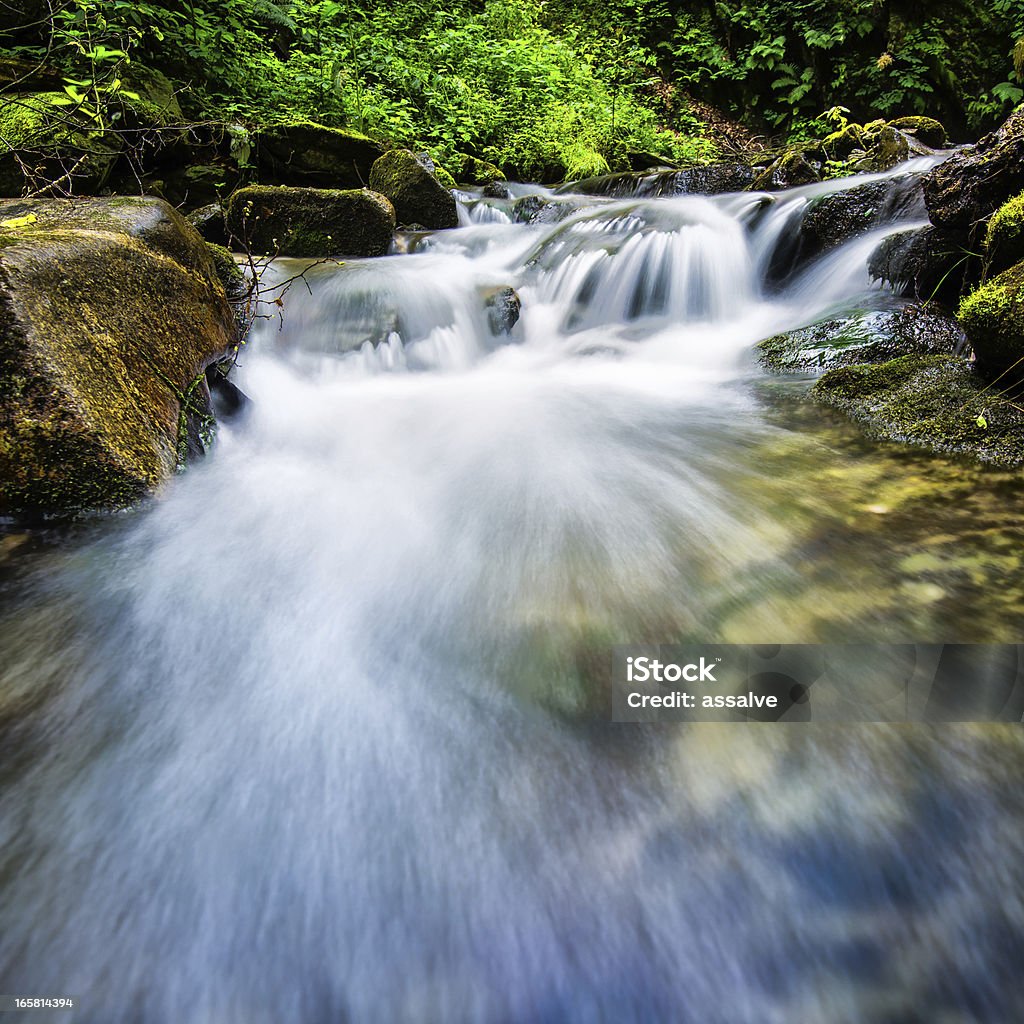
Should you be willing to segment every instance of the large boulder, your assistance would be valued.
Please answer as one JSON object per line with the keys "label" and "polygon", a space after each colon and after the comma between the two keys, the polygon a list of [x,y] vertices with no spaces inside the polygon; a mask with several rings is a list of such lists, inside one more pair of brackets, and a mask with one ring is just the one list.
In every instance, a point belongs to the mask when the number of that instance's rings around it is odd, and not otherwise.
{"label": "large boulder", "polygon": [[1001,375],[1004,386],[1024,379],[1024,261],[982,285],[964,299],[960,306],[959,319],[974,350],[979,366],[991,375]]}
{"label": "large boulder", "polygon": [[1024,105],[1015,111],[1000,128],[981,139],[977,144],[959,151],[924,177],[924,193],[930,220],[938,227],[968,232],[979,222],[985,220],[1008,199],[1024,189]]}
{"label": "large boulder", "polygon": [[376,161],[371,169],[369,181],[370,187],[385,196],[393,203],[399,223],[408,225],[417,224],[429,229],[443,229],[458,226],[457,204],[452,194],[435,177],[431,164],[407,150],[391,150]]}
{"label": "large boulder", "polygon": [[1024,260],[1024,191],[1002,205],[991,218],[988,223],[985,242],[986,256],[990,272],[998,273]]}
{"label": "large boulder", "polygon": [[331,128],[307,121],[299,121],[266,127],[252,136],[253,158],[259,170],[261,180],[296,186],[316,186],[338,189],[360,188],[367,184],[372,165],[385,151],[379,143],[360,133],[351,130]]}
{"label": "large boulder", "polygon": [[79,200],[9,200],[0,202],[0,515],[46,516],[128,506],[169,477],[189,450],[198,452],[212,425],[204,370],[237,344],[236,324],[206,244],[178,213],[159,199],[111,197]]}
{"label": "large boulder", "polygon": [[774,336],[757,344],[758,359],[764,367],[774,372],[820,372],[857,363],[880,362],[907,354],[954,354],[963,351],[966,345],[963,332],[954,320],[927,306],[909,305],[898,310],[872,311],[825,321]]}
{"label": "large boulder", "polygon": [[943,453],[969,454],[981,460],[1005,466],[1016,466],[1024,462],[1024,415],[1014,402],[990,391],[984,378],[962,357],[943,355],[907,355],[882,364],[849,366],[831,371],[818,379],[810,394],[819,403],[844,411],[874,438],[925,447]]}
{"label": "large boulder", "polygon": [[928,299],[937,295],[951,300],[960,295],[968,268],[962,237],[930,225],[922,228],[911,228],[891,234],[881,242],[869,258],[868,269],[872,277],[889,285],[899,294]]}
{"label": "large boulder", "polygon": [[391,244],[396,221],[394,208],[384,196],[366,189],[340,190],[256,185],[240,189],[229,198],[226,208],[226,220],[231,246],[258,254],[310,258],[345,257],[372,257],[386,254]]}
{"label": "large boulder", "polygon": [[11,197],[38,190],[52,183],[55,194],[94,193],[107,181],[123,148],[122,139],[115,133],[94,131],[81,115],[72,115],[62,103],[68,98],[64,93],[19,93],[4,96],[0,109],[0,195]]}

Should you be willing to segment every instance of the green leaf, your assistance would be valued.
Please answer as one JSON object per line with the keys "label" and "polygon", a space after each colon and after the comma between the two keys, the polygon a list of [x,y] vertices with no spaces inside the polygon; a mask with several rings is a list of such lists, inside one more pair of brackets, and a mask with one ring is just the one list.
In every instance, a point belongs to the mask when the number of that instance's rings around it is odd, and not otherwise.
{"label": "green leaf", "polygon": [[986,418],[983,414],[979,414],[976,420],[976,423],[978,427],[984,430],[988,429],[988,423]]}
{"label": "green leaf", "polygon": [[16,230],[30,225],[37,222],[37,217],[33,212],[19,217],[11,218],[0,221],[0,227]]}

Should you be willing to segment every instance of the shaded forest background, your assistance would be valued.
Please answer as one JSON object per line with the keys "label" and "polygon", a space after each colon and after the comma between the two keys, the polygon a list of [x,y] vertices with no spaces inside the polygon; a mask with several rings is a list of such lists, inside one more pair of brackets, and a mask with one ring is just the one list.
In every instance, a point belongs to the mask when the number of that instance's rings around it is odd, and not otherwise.
{"label": "shaded forest background", "polygon": [[630,151],[653,153],[678,162],[712,158],[733,146],[821,137],[844,115],[861,122],[877,117],[924,113],[944,121],[954,138],[967,139],[997,124],[1024,96],[1024,0],[783,0],[672,2],[668,0],[401,0],[385,3],[320,0],[173,0],[164,3],[123,0],[1,0],[0,49],[9,56],[59,67],[65,96],[77,115],[110,120],[119,91],[129,97],[133,66],[159,69],[178,86],[178,100],[189,118],[249,127],[296,117],[358,130],[392,143],[425,149],[443,163],[459,152],[490,160],[522,179],[575,178],[625,166]]}

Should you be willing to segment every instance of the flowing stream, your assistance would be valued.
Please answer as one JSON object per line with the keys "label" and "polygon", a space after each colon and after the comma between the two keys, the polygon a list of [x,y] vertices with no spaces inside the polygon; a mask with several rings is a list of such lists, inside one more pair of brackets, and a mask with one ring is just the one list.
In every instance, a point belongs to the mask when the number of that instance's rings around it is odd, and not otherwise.
{"label": "flowing stream", "polygon": [[[283,321],[261,321],[242,355],[238,383],[253,400],[243,416],[222,426],[215,452],[141,510],[59,535],[6,536],[0,559],[0,992],[74,995],[76,1023],[156,1024],[678,1022],[682,1024],[951,1024],[1024,1020],[1024,801],[1019,782],[1024,750],[1018,726],[612,726],[604,683],[610,644],[631,642],[1016,641],[1024,638],[1024,493],[1019,476],[865,440],[841,419],[802,401],[807,379],[765,377],[751,354],[758,339],[832,314],[898,303],[869,280],[865,262],[883,236],[926,219],[912,185],[927,160],[894,171],[891,221],[793,271],[786,262],[809,204],[864,177],[777,194],[605,200],[513,186],[513,200],[464,195],[460,229],[403,236],[401,254],[340,265],[279,262],[267,281],[306,272],[284,295]],[[492,330],[484,298],[511,285],[522,300],[522,317],[508,335]],[[548,223],[513,223],[514,202],[532,194],[547,203]]]}

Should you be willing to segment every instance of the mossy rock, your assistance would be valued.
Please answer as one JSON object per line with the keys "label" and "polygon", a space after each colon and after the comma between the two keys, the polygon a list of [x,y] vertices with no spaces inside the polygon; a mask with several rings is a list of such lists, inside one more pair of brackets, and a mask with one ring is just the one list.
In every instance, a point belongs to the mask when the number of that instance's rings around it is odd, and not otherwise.
{"label": "mossy rock", "polygon": [[11,197],[39,189],[50,182],[60,180],[59,192],[94,193],[107,181],[122,150],[122,141],[116,133],[100,133],[93,130],[81,119],[69,124],[69,109],[57,104],[68,98],[62,93],[9,94],[0,98],[0,195]]}
{"label": "mossy rock", "polygon": [[997,273],[1011,267],[1024,259],[1024,192],[1002,205],[991,218],[987,228],[985,245],[990,270]]}
{"label": "mossy rock", "polygon": [[1024,261],[979,287],[960,304],[959,319],[975,352],[979,365],[993,373],[1002,373],[1014,368],[1003,380],[1004,385],[1024,378],[1024,365],[1019,365],[1024,358]]}
{"label": "mossy rock", "polygon": [[240,189],[231,196],[225,209],[231,247],[260,254],[305,258],[366,257],[385,255],[390,247],[396,222],[394,209],[386,197],[370,190],[338,190],[256,185]]}
{"label": "mossy rock", "polygon": [[426,163],[409,150],[393,150],[386,153],[372,165],[369,179],[370,187],[388,198],[394,206],[398,222],[402,224],[419,224],[432,230],[456,227],[458,223],[457,203],[451,193],[436,178]]}
{"label": "mossy rock", "polygon": [[245,274],[231,252],[226,247],[207,241],[207,248],[217,277],[230,301],[235,301],[244,296],[247,290]]}
{"label": "mossy rock", "polygon": [[41,517],[128,506],[173,474],[186,450],[198,451],[211,424],[204,369],[238,343],[235,322],[207,246],[178,213],[160,200],[133,197],[74,200],[5,200],[0,206],[0,276],[0,515]]}
{"label": "mossy rock", "polygon": [[750,186],[751,191],[772,191],[796,187],[820,181],[822,168],[820,161],[814,159],[813,154],[799,148],[783,153],[758,175]]}
{"label": "mossy rock", "polygon": [[494,181],[506,181],[506,175],[493,163],[466,154],[456,155],[454,176],[459,183],[474,186],[482,186]]}
{"label": "mossy rock", "polygon": [[940,149],[946,145],[948,140],[946,129],[938,120],[925,116],[916,115],[902,117],[888,122],[889,126],[903,133],[910,134],[922,143],[932,149]]}
{"label": "mossy rock", "polygon": [[944,228],[969,232],[980,222],[988,218],[1009,199],[1024,190],[1024,105],[1017,108],[1000,128],[981,139],[976,145],[957,152],[924,177],[924,190],[929,216],[934,225]]}
{"label": "mossy rock", "polygon": [[856,170],[868,172],[884,172],[909,159],[911,155],[911,147],[907,137],[900,131],[882,122],[876,122],[863,127],[863,143],[866,149],[866,155],[852,162]]}
{"label": "mossy rock", "polygon": [[867,150],[867,145],[864,138],[864,130],[861,125],[851,123],[828,136],[822,141],[822,147],[829,159],[837,161],[846,161],[855,150]]}
{"label": "mossy rock", "polygon": [[924,447],[942,453],[970,455],[983,461],[1010,467],[1024,463],[1024,415],[1010,401],[989,389],[983,377],[965,359],[954,356],[907,355],[879,365],[857,365],[830,371],[819,379],[810,392],[813,400],[844,412],[864,427],[866,433],[874,438]]}
{"label": "mossy rock", "polygon": [[335,189],[359,188],[367,184],[373,163],[384,153],[384,147],[374,140],[358,132],[328,127],[311,121],[294,121],[269,125],[252,135],[253,161],[259,169],[261,181],[298,186],[320,186]]}
{"label": "mossy rock", "polygon": [[58,69],[35,60],[30,60],[4,55],[0,59],[0,91],[6,94],[14,92],[24,93],[45,92],[57,92],[63,89],[63,75]]}
{"label": "mossy rock", "polygon": [[903,354],[952,354],[960,352],[965,346],[964,334],[955,321],[928,306],[909,305],[898,310],[871,311],[847,317],[828,320],[771,337],[756,346],[759,360],[766,369],[777,373],[820,372],[853,364],[886,361]]}
{"label": "mossy rock", "polygon": [[443,167],[439,165],[435,165],[434,170],[434,175],[444,188],[451,190],[458,188],[457,183],[452,175]]}
{"label": "mossy rock", "polygon": [[196,164],[169,171],[159,178],[160,195],[174,206],[190,211],[225,199],[240,183],[241,177],[238,168],[221,164]]}

